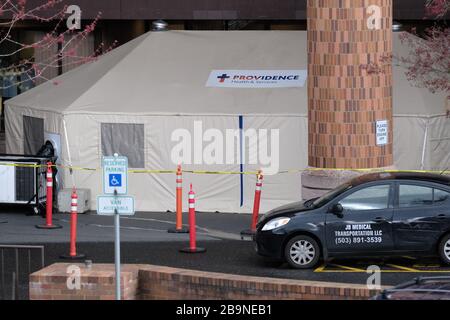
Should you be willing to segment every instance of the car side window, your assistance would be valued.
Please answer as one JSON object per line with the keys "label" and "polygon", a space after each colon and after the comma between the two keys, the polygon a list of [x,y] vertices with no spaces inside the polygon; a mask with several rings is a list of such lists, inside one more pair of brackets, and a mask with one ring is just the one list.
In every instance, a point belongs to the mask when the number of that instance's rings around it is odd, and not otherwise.
{"label": "car side window", "polygon": [[438,189],[434,189],[434,203],[436,204],[440,204],[445,202],[449,200],[450,198],[450,192]]}
{"label": "car side window", "polygon": [[387,209],[389,206],[389,200],[390,184],[385,184],[383,185],[378,185],[364,188],[353,193],[343,199],[339,202],[345,210],[355,211],[368,210],[372,210]]}
{"label": "car side window", "polygon": [[433,188],[415,185],[399,184],[399,207],[401,208],[422,206],[433,205]]}

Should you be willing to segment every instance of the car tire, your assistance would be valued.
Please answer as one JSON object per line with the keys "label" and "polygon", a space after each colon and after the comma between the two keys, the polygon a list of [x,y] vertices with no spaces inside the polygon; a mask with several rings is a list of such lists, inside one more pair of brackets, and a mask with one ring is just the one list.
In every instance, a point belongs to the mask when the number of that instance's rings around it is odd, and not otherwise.
{"label": "car tire", "polygon": [[312,268],[317,265],[320,258],[320,248],[316,240],[308,236],[304,235],[299,235],[291,239],[287,244],[284,251],[286,260],[291,267],[298,269],[308,269]]}
{"label": "car tire", "polygon": [[441,259],[445,264],[450,265],[450,234],[447,234],[441,241],[439,247],[439,254]]}

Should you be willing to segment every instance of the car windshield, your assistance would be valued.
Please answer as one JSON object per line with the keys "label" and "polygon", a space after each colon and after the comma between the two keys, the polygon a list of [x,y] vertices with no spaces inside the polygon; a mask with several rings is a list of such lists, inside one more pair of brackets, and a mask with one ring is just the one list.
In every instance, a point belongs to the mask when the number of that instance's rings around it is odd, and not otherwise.
{"label": "car windshield", "polygon": [[327,193],[321,197],[317,198],[313,203],[314,207],[320,207],[329,202],[329,201],[333,199],[340,194],[351,188],[351,184],[349,183],[345,183],[334,189],[332,190]]}

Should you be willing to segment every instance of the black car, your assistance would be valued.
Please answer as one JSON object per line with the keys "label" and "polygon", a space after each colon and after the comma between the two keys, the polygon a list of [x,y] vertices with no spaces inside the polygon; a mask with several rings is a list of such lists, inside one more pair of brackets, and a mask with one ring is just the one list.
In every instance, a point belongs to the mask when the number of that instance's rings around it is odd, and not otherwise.
{"label": "black car", "polygon": [[413,280],[392,288],[385,290],[380,294],[371,299],[373,300],[450,300],[450,277],[418,277]]}
{"label": "black car", "polygon": [[444,263],[450,264],[450,177],[443,175],[407,172],[365,174],[342,185],[321,197],[280,207],[269,212],[260,219],[254,239],[256,243],[256,250],[260,255],[286,261],[293,267],[302,269],[314,267],[322,257],[325,261],[332,257],[376,256],[417,255],[439,255]]}

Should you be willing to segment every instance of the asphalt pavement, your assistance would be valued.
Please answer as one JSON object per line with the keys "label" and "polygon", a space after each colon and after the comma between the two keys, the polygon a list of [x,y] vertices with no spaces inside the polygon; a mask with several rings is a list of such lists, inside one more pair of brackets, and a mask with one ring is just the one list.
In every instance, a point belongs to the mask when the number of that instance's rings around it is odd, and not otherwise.
{"label": "asphalt pavement", "polygon": [[[37,243],[61,243],[69,241],[70,219],[70,214],[55,214],[53,221],[54,225],[59,225],[64,228],[52,230],[35,229],[35,225],[45,224],[45,220],[39,216],[28,216],[17,209],[12,213],[0,213],[0,221],[9,221],[0,228],[0,244]],[[140,212],[133,216],[121,217],[121,240],[125,242],[153,242],[188,241],[188,234],[173,234],[166,232],[170,228],[175,227],[175,213],[144,213]],[[200,213],[196,214],[198,240],[240,239],[240,231],[249,227],[251,219],[250,215],[214,213]],[[100,216],[94,213],[78,214],[77,237],[77,242],[114,242],[114,218],[110,216]],[[183,214],[183,221],[188,222],[187,214]]]}

